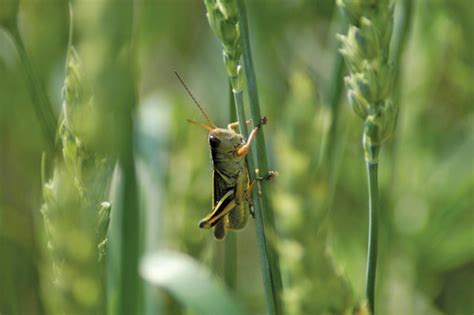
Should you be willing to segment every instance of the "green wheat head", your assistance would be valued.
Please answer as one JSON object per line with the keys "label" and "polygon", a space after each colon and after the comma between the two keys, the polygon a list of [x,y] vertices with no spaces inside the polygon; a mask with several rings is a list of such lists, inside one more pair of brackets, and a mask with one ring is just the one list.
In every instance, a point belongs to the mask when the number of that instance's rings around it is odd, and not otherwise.
{"label": "green wheat head", "polygon": [[43,194],[44,202],[41,209],[45,225],[48,251],[51,259],[50,266],[45,273],[46,278],[54,284],[54,294],[48,294],[50,311],[54,314],[102,314],[104,305],[104,285],[102,279],[102,266],[99,262],[106,252],[107,234],[111,207],[109,202],[105,201],[112,165],[107,159],[90,151],[76,134],[70,124],[75,114],[74,108],[85,102],[89,106],[93,104],[90,99],[83,99],[80,83],[82,79],[79,62],[73,49],[70,50],[63,92],[64,101],[63,106],[64,115],[59,127],[58,136],[62,149],[62,155],[55,158],[53,176],[43,186]]}
{"label": "green wheat head", "polygon": [[389,0],[376,1],[372,0],[338,0],[338,4],[342,9],[351,24],[346,35],[337,35],[343,45],[340,51],[344,57],[350,73],[345,79],[348,99],[355,113],[364,120],[364,133],[363,138],[367,161],[377,162],[377,152],[372,151],[390,137],[395,127],[398,110],[398,106],[391,101],[390,96],[395,76],[393,64],[388,60],[390,39],[393,27],[393,6]]}
{"label": "green wheat head", "polygon": [[240,59],[242,55],[241,38],[239,23],[239,18],[237,4],[236,0],[205,0],[205,4],[207,9],[207,16],[211,29],[221,42],[223,46],[223,55],[227,73],[230,79],[234,92],[242,91],[242,81],[243,79],[241,71]]}

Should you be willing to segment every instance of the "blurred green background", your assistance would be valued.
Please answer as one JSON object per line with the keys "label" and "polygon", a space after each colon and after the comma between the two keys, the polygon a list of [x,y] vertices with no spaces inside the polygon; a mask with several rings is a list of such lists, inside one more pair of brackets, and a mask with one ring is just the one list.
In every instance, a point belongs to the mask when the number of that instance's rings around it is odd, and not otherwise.
{"label": "blurred green background", "polygon": [[[283,300],[287,314],[342,314],[363,301],[367,238],[367,188],[361,143],[362,125],[342,95],[339,108],[330,105],[332,85],[342,77],[337,74],[337,45],[334,34],[345,31],[333,0],[263,1],[247,1],[253,53],[263,114],[269,117],[269,124],[264,128],[271,168],[280,174],[271,184],[278,234],[274,241],[280,255],[284,287]],[[400,107],[396,136],[382,148],[380,167],[381,215],[377,302],[378,314],[474,314],[474,77],[474,12],[471,0],[396,1],[394,39],[400,26],[408,27],[403,41],[394,96]],[[104,67],[105,80],[94,79],[93,90],[110,89],[98,94],[115,97],[101,114],[110,113],[112,121],[102,124],[118,131],[118,140],[122,139],[120,120],[112,120],[122,95],[132,95],[134,152],[140,213],[139,256],[167,249],[194,257],[195,267],[210,271],[217,282],[223,275],[224,242],[216,242],[209,231],[198,229],[197,222],[211,210],[211,165],[205,132],[186,122],[187,117],[202,122],[203,118],[173,74],[176,69],[216,124],[224,127],[229,121],[229,90],[219,41],[212,34],[207,21],[203,1],[140,0],[134,2],[133,29],[127,36],[120,32],[123,18],[132,7],[122,0],[108,7],[101,20],[105,28],[87,29],[88,19],[99,11],[93,0],[72,2],[75,15],[73,44],[78,47],[85,68],[95,54],[107,56],[100,40],[88,40],[94,32],[110,41],[110,48],[122,37],[127,37],[134,49],[126,63],[132,64],[130,80],[105,81],[121,71]],[[52,295],[48,238],[40,209],[42,204],[41,157],[47,146],[18,54],[7,27],[0,30],[0,314],[55,314]],[[27,53],[58,117],[61,110],[69,27],[69,11],[67,1],[32,0],[21,1],[17,20]],[[266,308],[253,219],[237,236],[237,284],[231,295],[251,314],[264,314]],[[195,304],[173,290],[173,279],[156,289],[144,285],[140,314],[203,314]],[[111,184],[112,214],[108,245],[119,244],[120,222],[114,215],[115,203],[120,209],[120,191]],[[114,262],[128,263],[110,254],[105,267],[109,279],[103,304],[114,300]],[[114,160],[110,150],[116,142],[106,133],[95,133],[100,153]],[[203,296],[199,303],[215,303],[215,296]],[[0,16],[10,0],[0,0]],[[75,118],[86,122],[92,118],[84,114]],[[68,281],[81,281],[80,271]]]}

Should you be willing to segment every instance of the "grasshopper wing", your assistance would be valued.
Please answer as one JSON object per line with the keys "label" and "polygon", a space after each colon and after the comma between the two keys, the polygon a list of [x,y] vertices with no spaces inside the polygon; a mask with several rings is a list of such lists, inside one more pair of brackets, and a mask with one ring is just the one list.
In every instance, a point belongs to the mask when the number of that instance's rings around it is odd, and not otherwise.
{"label": "grasshopper wing", "polygon": [[223,177],[218,171],[214,170],[212,172],[213,183],[212,192],[212,203],[213,207],[216,207],[219,202],[225,195],[228,191],[233,190],[234,187],[230,187],[226,180]]}
{"label": "grasshopper wing", "polygon": [[217,230],[215,231],[216,237],[220,239],[224,237],[225,233],[224,225],[220,222],[224,216],[228,214],[235,206],[235,192],[233,187],[229,187],[226,182],[219,173],[214,171],[213,174],[214,179],[213,192],[213,210],[204,218],[200,222],[199,226],[202,228],[211,228],[216,226]]}

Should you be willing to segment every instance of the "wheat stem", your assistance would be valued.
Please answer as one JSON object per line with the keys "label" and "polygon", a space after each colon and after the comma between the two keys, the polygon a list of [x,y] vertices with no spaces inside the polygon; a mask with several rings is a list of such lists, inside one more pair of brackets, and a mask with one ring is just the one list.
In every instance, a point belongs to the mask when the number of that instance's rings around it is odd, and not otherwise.
{"label": "wheat stem", "polygon": [[391,100],[392,87],[395,79],[394,66],[389,60],[389,49],[393,25],[393,6],[389,0],[368,1],[338,0],[338,4],[343,10],[351,25],[346,35],[338,35],[342,43],[341,53],[344,57],[349,70],[349,76],[345,79],[348,92],[348,98],[356,114],[364,120],[363,145],[367,169],[369,189],[369,228],[366,281],[366,293],[371,313],[375,315],[375,293],[377,260],[379,203],[377,176],[380,146],[390,138],[394,130],[398,113],[398,105]]}
{"label": "wheat stem", "polygon": [[[224,281],[228,287],[234,290],[236,289],[237,273],[236,263],[237,257],[237,238],[235,232],[229,232],[225,240],[224,265]],[[237,120],[236,108],[235,103],[234,96],[232,90],[232,85],[229,81],[229,99],[230,121],[233,122]]]}
{"label": "wheat stem", "polygon": [[26,83],[33,103],[35,112],[43,132],[47,145],[48,151],[54,153],[56,129],[57,128],[56,121],[57,121],[48,97],[46,93],[43,85],[29,58],[19,31],[17,24],[14,24],[10,29],[11,35],[19,56],[20,61],[22,65]]}
{"label": "wheat stem", "polygon": [[369,307],[372,314],[375,314],[375,293],[376,275],[377,263],[378,241],[379,210],[378,181],[378,163],[374,163],[366,162],[368,181],[369,203],[369,226],[368,249],[368,256],[366,276],[366,295],[369,302]]}
{"label": "wheat stem", "polygon": [[[282,292],[282,284],[278,252],[275,247],[276,238],[277,236],[273,213],[273,209],[269,195],[269,183],[262,182],[261,187],[261,194],[254,192],[254,199],[256,204],[255,211],[257,229],[257,233],[261,255],[261,260],[267,295],[267,303],[272,311],[271,314],[283,314],[281,298]],[[251,51],[250,40],[246,9],[244,0],[237,0],[240,19],[239,18],[242,41],[243,60],[250,102],[251,118],[256,122],[261,120],[260,106],[256,78]],[[257,134],[256,141],[256,155],[257,167],[262,174],[267,174],[269,171],[264,132],[262,131]],[[268,291],[272,291],[270,295]]]}

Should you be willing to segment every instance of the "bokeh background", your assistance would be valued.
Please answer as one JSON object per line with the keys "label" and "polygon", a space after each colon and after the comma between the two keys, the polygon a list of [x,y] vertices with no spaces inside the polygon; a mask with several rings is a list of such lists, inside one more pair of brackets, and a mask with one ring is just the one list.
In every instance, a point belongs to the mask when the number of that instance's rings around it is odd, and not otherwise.
{"label": "bokeh background", "polygon": [[[296,1],[247,1],[252,47],[263,113],[270,119],[264,129],[271,168],[280,172],[271,185],[278,234],[275,243],[280,255],[284,288],[283,300],[287,314],[342,314],[363,301],[368,221],[366,176],[361,144],[362,124],[345,100],[345,90],[333,92],[341,80],[335,34],[345,30],[334,1]],[[377,303],[379,314],[449,315],[474,314],[474,81],[473,74],[474,8],[471,0],[398,0],[395,13],[394,47],[402,47],[396,56],[398,79],[393,96],[400,106],[397,130],[392,140],[383,147],[380,165],[381,215]],[[196,224],[211,208],[211,165],[205,131],[186,122],[187,118],[204,121],[199,112],[173,74],[176,69],[216,124],[224,127],[229,121],[229,87],[222,59],[222,48],[210,30],[203,1],[144,0],[135,2],[134,31],[130,36],[134,51],[129,61],[133,66],[131,80],[118,80],[107,95],[116,96],[107,107],[113,117],[114,102],[124,90],[134,94],[133,156],[135,160],[140,217],[140,255],[167,249],[191,256],[199,267],[208,270],[219,281],[223,273],[223,243],[214,241],[211,232],[199,229]],[[3,27],[0,37],[0,314],[54,314],[51,266],[44,218],[40,211],[43,200],[41,157],[47,145],[36,114],[22,64],[8,28]],[[67,1],[21,1],[17,21],[29,57],[57,115],[61,113],[69,28],[69,10]],[[248,226],[237,234],[237,284],[232,296],[252,314],[264,314],[266,309],[254,223],[252,219]],[[145,286],[142,311],[149,314],[194,314],[194,308],[169,291],[166,285],[159,290]],[[93,0],[72,2],[76,17],[73,44],[81,47],[79,54],[99,55],[104,52],[102,41],[88,41],[87,20],[97,13]],[[107,15],[104,25],[120,25],[126,4],[118,2]],[[92,31],[105,38],[121,38],[106,27]],[[108,149],[108,133],[96,134],[97,143]],[[112,207],[111,230],[120,229]],[[76,272],[68,281],[80,282],[82,272]],[[101,80],[95,80],[94,89],[102,89]],[[92,118],[83,113],[78,120],[87,121]],[[117,70],[105,68],[100,71],[115,74]],[[202,303],[212,303],[215,297],[209,296]],[[108,244],[114,244],[114,235],[111,231]],[[118,199],[116,190],[109,199]],[[0,8],[9,1],[0,0]]]}

